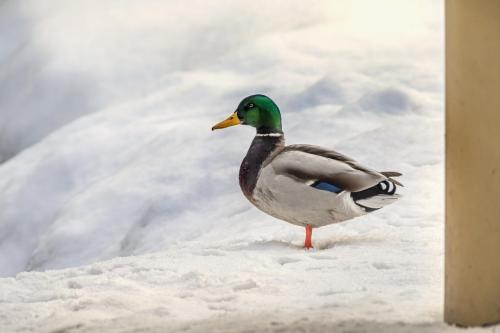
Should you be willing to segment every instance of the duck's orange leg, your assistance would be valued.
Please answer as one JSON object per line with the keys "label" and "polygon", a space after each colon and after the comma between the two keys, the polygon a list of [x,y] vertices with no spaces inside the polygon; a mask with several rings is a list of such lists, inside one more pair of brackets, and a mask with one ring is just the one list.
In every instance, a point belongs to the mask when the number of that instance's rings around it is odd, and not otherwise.
{"label": "duck's orange leg", "polygon": [[312,226],[308,224],[307,226],[306,224],[306,236],[304,246],[304,248],[309,249],[313,247],[312,244]]}

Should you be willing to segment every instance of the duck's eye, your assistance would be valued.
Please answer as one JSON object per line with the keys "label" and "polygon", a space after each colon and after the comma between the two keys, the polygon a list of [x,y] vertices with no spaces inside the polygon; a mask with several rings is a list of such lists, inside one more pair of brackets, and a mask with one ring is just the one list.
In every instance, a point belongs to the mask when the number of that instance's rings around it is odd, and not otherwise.
{"label": "duck's eye", "polygon": [[256,106],[252,103],[248,103],[250,104],[247,104],[246,109],[250,109]]}

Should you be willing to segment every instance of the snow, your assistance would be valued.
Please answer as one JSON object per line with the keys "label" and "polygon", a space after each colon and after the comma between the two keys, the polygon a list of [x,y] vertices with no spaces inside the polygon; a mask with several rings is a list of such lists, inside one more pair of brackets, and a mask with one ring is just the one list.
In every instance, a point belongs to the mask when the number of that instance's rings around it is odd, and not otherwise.
{"label": "snow", "polygon": [[[34,330],[38,332],[185,332],[234,332],[247,331],[280,332],[318,332],[331,331],[354,332],[458,332],[464,330],[446,326],[440,322],[440,273],[430,256],[424,255],[425,260],[417,260],[425,251],[425,244],[415,249],[415,243],[395,231],[388,237],[383,231],[365,233],[343,230],[336,235],[320,241],[317,248],[312,251],[302,250],[297,242],[273,240],[247,241],[220,240],[213,230],[207,236],[211,242],[194,241],[176,245],[176,249],[140,256],[118,258],[81,267],[43,272],[21,272],[14,278],[3,278],[0,318],[3,328],[2,332]],[[493,332],[485,328],[469,330],[473,332]]]}
{"label": "snow", "polygon": [[[169,1],[93,1],[0,1],[0,63],[0,219],[0,332],[20,332],[225,331],[343,331],[426,332],[458,330],[441,324],[443,296],[443,10],[441,2],[429,1],[315,1],[313,6],[299,1],[220,1],[209,5],[198,0],[182,6]],[[260,92],[271,96],[282,109],[287,143],[310,143],[336,149],[376,169],[404,172],[404,199],[380,211],[352,221],[315,230],[312,251],[301,249],[305,231],[260,213],[241,195],[236,174],[253,134],[252,128],[236,127],[212,133],[211,126],[229,115],[244,96]]]}

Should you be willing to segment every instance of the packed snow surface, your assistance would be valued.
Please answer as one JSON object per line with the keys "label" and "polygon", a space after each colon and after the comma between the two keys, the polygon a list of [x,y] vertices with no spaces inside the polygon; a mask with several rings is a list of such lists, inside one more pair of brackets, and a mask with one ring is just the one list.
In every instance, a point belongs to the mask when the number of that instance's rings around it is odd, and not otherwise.
{"label": "packed snow surface", "polygon": [[[0,161],[0,249],[0,331],[72,332],[173,331],[363,331],[456,331],[439,324],[442,316],[443,217],[443,9],[440,1],[232,1],[204,2],[83,0],[17,1],[0,1]],[[309,143],[336,149],[375,169],[403,172],[403,199],[367,217],[314,230],[313,251],[302,250],[304,230],[266,216],[248,203],[240,192],[237,177],[238,168],[253,136],[253,129],[240,126],[212,133],[210,127],[230,114],[242,98],[253,93],[266,93],[281,107],[287,143]]]}

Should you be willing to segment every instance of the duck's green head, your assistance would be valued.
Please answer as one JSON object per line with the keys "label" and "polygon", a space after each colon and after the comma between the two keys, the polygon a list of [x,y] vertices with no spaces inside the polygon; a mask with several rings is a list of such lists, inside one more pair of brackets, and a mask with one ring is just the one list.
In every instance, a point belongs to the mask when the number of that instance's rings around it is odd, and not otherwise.
{"label": "duck's green head", "polygon": [[282,133],[281,116],[278,106],[268,97],[264,95],[252,95],[243,99],[239,104],[237,108],[230,117],[212,127],[212,130],[224,128],[240,124],[252,126],[256,128],[258,133]]}

